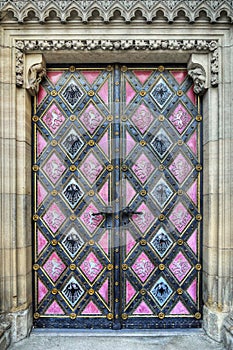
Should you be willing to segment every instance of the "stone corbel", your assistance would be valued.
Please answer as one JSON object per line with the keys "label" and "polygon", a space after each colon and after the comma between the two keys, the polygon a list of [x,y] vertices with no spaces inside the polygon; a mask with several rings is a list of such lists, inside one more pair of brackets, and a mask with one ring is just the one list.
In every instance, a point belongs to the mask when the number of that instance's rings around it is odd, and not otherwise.
{"label": "stone corbel", "polygon": [[30,94],[30,95],[34,96],[38,93],[39,89],[39,85],[46,74],[46,63],[44,57],[41,55],[31,55],[34,57],[30,57],[29,61],[32,61],[30,62],[31,64],[34,60],[33,64],[29,65],[28,64],[29,68],[27,70],[27,84],[26,88]]}
{"label": "stone corbel", "polygon": [[209,80],[206,72],[208,72],[207,61],[207,55],[192,54],[190,59],[188,63],[188,75],[193,79],[194,85],[194,93],[198,95],[203,95],[206,91],[208,87],[208,80]]}

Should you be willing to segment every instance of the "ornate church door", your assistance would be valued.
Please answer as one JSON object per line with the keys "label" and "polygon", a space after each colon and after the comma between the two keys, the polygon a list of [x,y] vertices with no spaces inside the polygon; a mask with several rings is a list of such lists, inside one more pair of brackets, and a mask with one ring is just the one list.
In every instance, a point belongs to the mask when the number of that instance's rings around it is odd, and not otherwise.
{"label": "ornate church door", "polygon": [[49,68],[34,103],[33,128],[33,182],[34,290],[34,327],[53,328],[107,328],[111,329],[132,328],[177,328],[200,327],[201,321],[201,165],[201,118],[200,102],[193,92],[193,86],[185,68],[174,68],[159,66],[112,66],[97,67],[76,66],[55,68]]}

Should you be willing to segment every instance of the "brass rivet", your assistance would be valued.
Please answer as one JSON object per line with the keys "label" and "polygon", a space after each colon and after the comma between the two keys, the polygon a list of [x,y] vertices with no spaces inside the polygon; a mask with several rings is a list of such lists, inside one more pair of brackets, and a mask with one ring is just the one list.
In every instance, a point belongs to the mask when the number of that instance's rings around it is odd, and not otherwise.
{"label": "brass rivet", "polygon": [[159,319],[164,319],[165,315],[163,312],[160,312],[158,315]]}
{"label": "brass rivet", "polygon": [[90,240],[89,243],[89,245],[93,246],[95,243],[95,241],[94,240]]}
{"label": "brass rivet", "polygon": [[117,313],[115,316],[115,317],[117,320],[119,316],[118,315]]}
{"label": "brass rivet", "polygon": [[89,196],[94,196],[95,194],[94,190],[90,190],[88,193]]}
{"label": "brass rivet", "polygon": [[95,144],[94,140],[89,140],[88,143],[89,146],[94,146]]}
{"label": "brass rivet", "polygon": [[165,118],[164,115],[159,115],[158,120],[162,122],[162,120],[163,122]]}
{"label": "brass rivet", "polygon": [[120,84],[119,81],[116,81],[115,84],[117,86]]}
{"label": "brass rivet", "polygon": [[70,217],[71,222],[72,221],[75,221],[76,219],[76,217],[73,213]]}
{"label": "brass rivet", "polygon": [[182,90],[178,90],[177,93],[178,96],[182,96],[183,95],[183,91]]}
{"label": "brass rivet", "polygon": [[108,320],[112,320],[113,318],[113,314],[112,313],[108,313],[106,316],[106,317]]}
{"label": "brass rivet", "polygon": [[199,221],[203,220],[202,219],[202,215],[201,214],[197,214],[196,216],[196,220]]}
{"label": "brass rivet", "polygon": [[71,115],[70,118],[71,121],[74,121],[78,118],[74,115]]}
{"label": "brass rivet", "polygon": [[52,146],[57,146],[58,142],[56,140],[52,140],[51,143]]}
{"label": "brass rivet", "polygon": [[161,65],[158,67],[158,71],[161,72],[163,72],[165,69],[165,67]]}
{"label": "brass rivet", "polygon": [[32,118],[33,123],[34,122],[37,122],[39,119],[40,118],[36,115],[35,114]]}
{"label": "brass rivet", "polygon": [[141,289],[140,292],[141,295],[146,295],[146,293],[147,293],[145,289]]}
{"label": "brass rivet", "polygon": [[115,219],[117,219],[118,221],[119,217],[118,214],[117,216],[116,214]]}
{"label": "brass rivet", "polygon": [[122,72],[126,72],[128,70],[127,66],[122,66],[121,69]]}
{"label": "brass rivet", "polygon": [[94,289],[93,290],[92,288],[88,290],[88,294],[90,295],[94,295],[95,292]]}
{"label": "brass rivet", "polygon": [[117,98],[116,97],[115,102],[119,102],[121,101]]}
{"label": "brass rivet", "polygon": [[146,196],[147,195],[147,191],[145,190],[141,190],[140,193],[141,196]]}
{"label": "brass rivet", "polygon": [[71,171],[74,171],[78,168],[74,165],[71,165],[70,168]]}
{"label": "brass rivet", "polygon": [[40,318],[40,314],[38,313],[34,313],[34,319],[39,319]]}
{"label": "brass rivet", "polygon": [[127,119],[127,116],[122,116],[121,119],[123,122],[127,121],[128,117]]}
{"label": "brass rivet", "polygon": [[70,66],[69,68],[70,72],[75,72],[76,69],[75,66]]}
{"label": "brass rivet", "polygon": [[119,302],[119,299],[117,298],[116,297],[115,302]]}
{"label": "brass rivet", "polygon": [[107,118],[108,121],[113,121],[113,119],[114,119],[112,115],[108,115]]}
{"label": "brass rivet", "polygon": [[37,165],[33,165],[32,168],[33,171],[37,172],[39,170],[39,166]]}
{"label": "brass rivet", "polygon": [[181,295],[183,294],[183,292],[182,288],[178,288],[177,291],[178,294]]}
{"label": "brass rivet", "polygon": [[142,97],[146,95],[147,92],[145,90],[141,90],[139,94],[141,95],[139,96],[143,96]]}
{"label": "brass rivet", "polygon": [[144,239],[143,238],[140,242],[140,245],[145,246],[147,243],[148,242]]}
{"label": "brass rivet", "polygon": [[95,93],[93,90],[89,90],[88,93],[88,95],[92,97],[93,95],[94,97]]}
{"label": "brass rivet", "polygon": [[161,215],[160,213],[159,218],[160,221],[164,221],[165,219],[165,217],[162,213]]}
{"label": "brass rivet", "polygon": [[109,171],[113,171],[114,167],[113,165],[109,165],[105,168]]}
{"label": "brass rivet", "polygon": [[128,319],[128,315],[125,313],[124,312],[121,316],[121,317],[123,320],[127,320]]}
{"label": "brass rivet", "polygon": [[184,241],[182,239],[178,239],[177,241],[178,245],[183,245]]}
{"label": "brass rivet", "polygon": [[58,290],[55,288],[52,289],[52,294],[55,295],[58,293]]}
{"label": "brass rivet", "polygon": [[197,164],[196,166],[196,170],[199,171],[203,170],[202,169],[202,165],[201,164]]}
{"label": "brass rivet", "polygon": [[108,264],[107,266],[107,270],[111,271],[112,269],[113,271],[113,264]]}
{"label": "brass rivet", "polygon": [[118,265],[115,265],[115,268],[116,270],[120,268],[119,267]]}
{"label": "brass rivet", "polygon": [[178,140],[177,144],[180,146],[182,146],[184,144],[183,140]]}
{"label": "brass rivet", "polygon": [[40,267],[38,264],[34,264],[33,266],[33,270],[37,271]]}
{"label": "brass rivet", "polygon": [[128,265],[126,264],[122,264],[122,270],[124,270],[124,271],[128,269]]}
{"label": "brass rivet", "polygon": [[51,242],[52,245],[55,246],[59,243],[58,242],[56,239],[53,239]]}
{"label": "brass rivet", "polygon": [[165,269],[165,265],[163,264],[159,264],[158,268],[159,266],[159,270],[163,271]]}
{"label": "brass rivet", "polygon": [[179,196],[183,195],[183,190],[179,189],[177,193],[179,194],[177,195],[181,195]]}
{"label": "brass rivet", "polygon": [[200,271],[202,268],[201,264],[196,264],[195,269],[196,267],[196,270]]}
{"label": "brass rivet", "polygon": [[113,67],[110,65],[108,65],[106,69],[108,71],[112,71]]}
{"label": "brass rivet", "polygon": [[127,171],[128,169],[127,165],[122,165],[121,168],[122,171]]}
{"label": "brass rivet", "polygon": [[118,286],[119,284],[119,282],[115,282],[115,286]]}
{"label": "brass rivet", "polygon": [[36,214],[34,214],[33,217],[33,221],[37,221],[39,218],[40,217]]}
{"label": "brass rivet", "polygon": [[52,196],[56,196],[58,194],[57,190],[53,190],[51,193]]}
{"label": "brass rivet", "polygon": [[118,247],[117,249],[116,247],[115,252],[118,253],[119,251]]}
{"label": "brass rivet", "polygon": [[162,164],[159,165],[159,170],[162,171],[165,169],[165,166]]}
{"label": "brass rivet", "polygon": [[117,165],[116,164],[115,169],[119,169],[119,166]]}
{"label": "brass rivet", "polygon": [[69,268],[71,268],[69,269],[73,271],[76,270],[76,265],[72,263],[73,264],[70,264]]}
{"label": "brass rivet", "polygon": [[196,314],[194,315],[196,319],[200,319],[201,317],[201,313],[197,312],[198,313],[194,313]]}
{"label": "brass rivet", "polygon": [[197,115],[196,117],[196,121],[202,121],[202,116],[201,115]]}
{"label": "brass rivet", "polygon": [[56,90],[52,90],[51,92],[51,96],[55,97],[56,95],[57,97],[57,93],[58,94]]}
{"label": "brass rivet", "polygon": [[141,146],[144,146],[148,143],[144,140],[141,140],[140,143]]}
{"label": "brass rivet", "polygon": [[76,320],[76,316],[77,317],[75,313],[71,313],[70,315],[70,319],[74,320],[75,318]]}
{"label": "brass rivet", "polygon": [[119,136],[119,132],[115,132],[116,137],[118,134]]}

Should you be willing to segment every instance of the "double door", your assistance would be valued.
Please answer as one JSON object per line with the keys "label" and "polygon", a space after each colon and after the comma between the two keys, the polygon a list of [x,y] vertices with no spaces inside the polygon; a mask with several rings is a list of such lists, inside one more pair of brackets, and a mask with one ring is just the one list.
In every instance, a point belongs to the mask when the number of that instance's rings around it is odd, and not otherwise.
{"label": "double door", "polygon": [[199,99],[194,95],[192,83],[185,68],[172,68],[161,66],[126,66],[112,65],[101,67],[85,67],[77,66],[49,68],[35,100],[33,118],[33,183],[34,291],[34,327],[53,328],[107,328],[111,329],[132,328],[170,328],[199,327],[201,320],[201,178],[201,125],[202,121]]}

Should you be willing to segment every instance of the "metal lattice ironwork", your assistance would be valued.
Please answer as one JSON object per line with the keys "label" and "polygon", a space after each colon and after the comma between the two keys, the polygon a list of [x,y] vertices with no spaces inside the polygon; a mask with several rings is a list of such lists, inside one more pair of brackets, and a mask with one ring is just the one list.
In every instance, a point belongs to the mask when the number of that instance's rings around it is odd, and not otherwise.
{"label": "metal lattice ironwork", "polygon": [[192,82],[184,68],[107,66],[97,68],[72,66],[68,68],[50,68],[35,100],[33,123],[34,130],[33,179],[34,198],[33,217],[34,243],[34,284],[35,288],[34,309],[35,327],[78,328],[144,328],[201,327],[201,189],[201,121],[200,100],[194,95]]}

